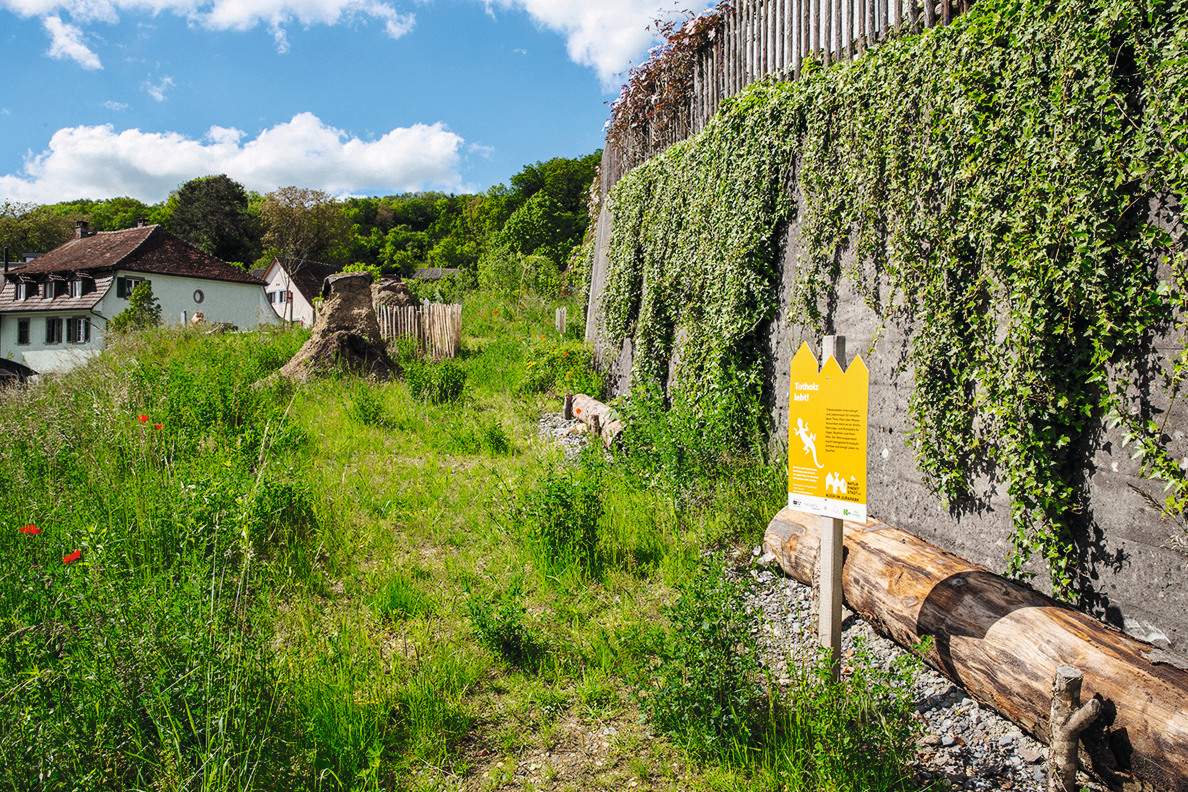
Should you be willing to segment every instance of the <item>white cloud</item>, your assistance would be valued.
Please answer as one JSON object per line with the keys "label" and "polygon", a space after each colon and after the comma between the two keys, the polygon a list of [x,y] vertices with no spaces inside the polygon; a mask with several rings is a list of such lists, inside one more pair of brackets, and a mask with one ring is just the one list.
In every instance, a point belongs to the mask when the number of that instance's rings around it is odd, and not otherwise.
{"label": "white cloud", "polygon": [[414,14],[400,14],[388,0],[0,0],[0,7],[25,17],[41,17],[52,39],[50,55],[57,58],[69,57],[88,69],[101,68],[98,56],[82,43],[81,28],[62,21],[61,14],[68,14],[74,23],[81,25],[97,22],[117,23],[121,12],[172,13],[208,29],[245,31],[262,25],[271,29],[280,52],[287,51],[288,45],[284,30],[285,26],[294,22],[305,26],[337,24],[358,19],[369,19],[379,22],[388,36],[396,40],[411,31],[416,23]]}
{"label": "white cloud", "polygon": [[106,109],[117,112],[121,112],[126,110],[130,107],[127,103],[119,102],[112,100],[108,100],[103,103],[103,105]]}
{"label": "white cloud", "polygon": [[[676,16],[674,3],[658,0],[483,0],[490,11],[492,5],[525,12],[539,25],[565,37],[569,56],[574,62],[594,68],[606,88],[611,88],[619,82],[618,75],[627,69],[633,59],[638,59],[655,40],[647,28],[656,18]],[[712,5],[704,0],[693,6],[693,11],[699,11]]]}
{"label": "white cloud", "polygon": [[59,16],[54,15],[44,18],[43,23],[44,27],[52,40],[47,54],[52,58],[73,60],[85,69],[92,70],[102,69],[102,65],[98,56],[82,42],[83,34],[81,29],[73,25],[63,22]]}
{"label": "white cloud", "polygon": [[488,160],[489,160],[494,153],[496,149],[492,146],[477,143],[473,143],[468,148],[468,153],[476,155]]}
{"label": "white cloud", "polygon": [[142,84],[142,88],[157,102],[162,102],[166,99],[165,94],[167,90],[175,85],[173,78],[170,76],[163,76],[160,81],[154,84],[151,80],[147,80]]}
{"label": "white cloud", "polygon": [[37,156],[29,155],[20,174],[0,176],[0,200],[48,203],[77,198],[99,198],[128,195],[150,203],[162,200],[181,183],[197,176],[224,172],[254,191],[266,192],[290,184],[318,188],[334,194],[389,193],[430,189],[458,191],[464,187],[457,169],[464,140],[441,123],[398,128],[373,141],[365,141],[327,125],[311,113],[302,113],[247,140],[243,131],[214,125],[201,141],[176,133],[152,133],[134,129],[118,131],[111,125],[64,127],[52,136],[48,148]]}

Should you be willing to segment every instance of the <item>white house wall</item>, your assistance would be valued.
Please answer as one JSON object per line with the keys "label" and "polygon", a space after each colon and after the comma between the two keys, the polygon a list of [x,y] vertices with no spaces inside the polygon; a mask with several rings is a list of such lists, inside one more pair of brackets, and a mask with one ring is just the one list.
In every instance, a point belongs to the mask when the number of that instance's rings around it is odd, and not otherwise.
{"label": "white house wall", "polygon": [[[5,358],[22,363],[41,373],[64,373],[98,354],[103,349],[107,321],[129,308],[129,299],[118,297],[114,278],[111,287],[91,312],[82,311],[5,313],[0,320],[0,352]],[[153,293],[162,309],[162,320],[167,323],[190,322],[196,312],[202,312],[207,323],[225,322],[246,331],[262,324],[279,325],[282,321],[273,310],[262,286],[156,274],[120,272],[116,276],[147,279],[151,282]],[[68,318],[88,318],[91,322],[90,340],[79,345],[66,340],[52,345],[45,344],[46,318],[61,318],[64,338]],[[18,321],[26,317],[30,322],[29,345],[18,345]],[[195,300],[195,290],[203,292],[201,303]]]}
{"label": "white house wall", "polygon": [[[0,319],[0,350],[5,358],[22,363],[40,373],[64,373],[99,354],[103,347],[103,318],[86,312],[76,311],[14,314],[9,312]],[[67,318],[88,318],[92,323],[90,340],[79,344],[65,341]],[[63,341],[49,346],[45,343],[47,319],[61,319]],[[18,323],[19,319],[28,319],[30,324],[29,335],[30,344],[18,345]]]}
{"label": "white house wall", "polygon": [[292,313],[289,312],[290,304],[286,303],[268,303],[280,319],[298,322],[307,327],[312,327],[316,318],[316,313],[313,307],[292,283],[289,274],[274,259],[263,279],[268,283],[264,290],[268,293],[279,291],[292,291]]}
{"label": "white house wall", "polygon": [[[202,312],[207,323],[226,322],[244,331],[262,324],[277,325],[280,320],[270,306],[263,288],[257,285],[199,279],[195,278],[119,271],[115,277],[144,278],[151,282],[153,294],[162,310],[162,320],[167,323],[180,323],[184,312],[187,322],[192,321],[195,312]],[[117,289],[112,287],[95,309],[105,317],[114,318],[129,306],[129,299],[117,297]],[[201,303],[195,299],[195,290],[202,291]]]}

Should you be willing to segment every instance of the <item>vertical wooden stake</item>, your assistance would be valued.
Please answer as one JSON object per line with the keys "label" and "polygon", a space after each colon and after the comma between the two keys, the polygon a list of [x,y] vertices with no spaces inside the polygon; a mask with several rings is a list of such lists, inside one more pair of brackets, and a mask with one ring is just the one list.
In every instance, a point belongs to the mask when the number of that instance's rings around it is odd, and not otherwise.
{"label": "vertical wooden stake", "polygon": [[573,403],[574,393],[569,393],[564,397],[563,408],[563,418],[568,421],[573,419]]}
{"label": "vertical wooden stake", "polygon": [[[831,677],[835,683],[840,680],[842,588],[843,536],[843,519],[821,516],[821,538],[818,583],[820,609],[818,620],[818,629],[821,646],[830,648]],[[845,372],[847,365],[844,336],[824,336],[822,344],[821,366],[832,355]]]}

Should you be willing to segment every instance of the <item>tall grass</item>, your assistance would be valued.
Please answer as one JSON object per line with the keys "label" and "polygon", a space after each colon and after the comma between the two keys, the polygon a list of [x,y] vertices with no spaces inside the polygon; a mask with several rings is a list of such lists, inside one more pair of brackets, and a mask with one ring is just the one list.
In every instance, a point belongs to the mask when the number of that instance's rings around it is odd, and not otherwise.
{"label": "tall grass", "polygon": [[[901,789],[906,721],[894,680],[859,663],[853,684],[834,689],[820,681],[814,660],[795,665],[791,692],[771,686],[748,653],[750,620],[720,574],[704,572],[703,556],[753,545],[783,500],[784,468],[759,442],[707,436],[670,418],[659,395],[642,393],[620,409],[631,423],[613,456],[592,448],[574,465],[537,434],[537,419],[561,390],[600,387],[574,322],[563,338],[552,328],[554,303],[529,295],[516,299],[478,292],[465,301],[463,352],[449,367],[420,363],[419,378],[382,383],[332,377],[296,388],[272,376],[305,340],[300,332],[208,336],[178,328],[124,337],[87,368],[3,398],[0,505],[0,790],[376,790],[487,788],[524,752],[549,753],[569,729],[615,728],[632,739],[631,773],[647,779],[682,756],[680,789]],[[610,763],[582,771],[574,792],[623,784]],[[715,645],[709,635],[730,624]]]}

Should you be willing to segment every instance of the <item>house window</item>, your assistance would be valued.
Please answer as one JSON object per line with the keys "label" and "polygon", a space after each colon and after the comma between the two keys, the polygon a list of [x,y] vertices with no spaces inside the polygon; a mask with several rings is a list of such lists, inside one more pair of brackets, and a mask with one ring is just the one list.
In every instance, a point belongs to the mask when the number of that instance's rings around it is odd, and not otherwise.
{"label": "house window", "polygon": [[90,341],[90,321],[85,317],[69,317],[66,322],[66,335],[68,343],[81,344]]}
{"label": "house window", "polygon": [[269,293],[271,303],[276,304],[283,304],[292,302],[292,292],[288,290],[281,290]]}
{"label": "house window", "polygon": [[62,342],[62,319],[59,317],[46,318],[46,345],[58,344]]}
{"label": "house window", "polygon": [[117,297],[125,299],[129,298],[136,287],[142,283],[146,282],[145,278],[125,277],[121,277],[117,279]]}
{"label": "house window", "polygon": [[51,280],[46,280],[42,285],[42,299],[53,299],[54,295],[54,282]]}
{"label": "house window", "polygon": [[75,298],[79,298],[83,296],[84,292],[84,282],[81,278],[70,281],[69,290],[70,297]]}
{"label": "house window", "polygon": [[30,295],[30,284],[23,282],[18,282],[15,287],[16,300],[20,300],[21,301],[29,299]]}
{"label": "house window", "polygon": [[30,342],[30,320],[27,318],[22,318],[17,320],[17,333],[18,337],[17,342],[18,345],[28,345]]}
{"label": "house window", "polygon": [[199,304],[203,302],[204,298],[204,293],[200,290],[195,290],[193,294],[193,298],[195,303]]}

